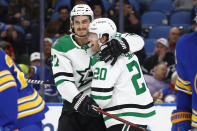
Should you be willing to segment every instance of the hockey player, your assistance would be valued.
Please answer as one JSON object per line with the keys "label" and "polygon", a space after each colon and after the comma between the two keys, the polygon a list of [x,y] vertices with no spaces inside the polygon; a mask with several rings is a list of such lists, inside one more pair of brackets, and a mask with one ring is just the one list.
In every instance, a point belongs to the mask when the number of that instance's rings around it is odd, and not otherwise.
{"label": "hockey player", "polygon": [[43,100],[36,90],[31,87],[26,81],[24,76],[26,76],[24,74],[19,68],[12,60],[12,59],[1,50],[0,51],[0,104],[1,105],[0,112],[0,127],[2,127],[6,129],[11,131],[19,129],[21,131],[42,131],[42,125],[41,121],[43,120],[45,116],[44,115],[48,108]]}
{"label": "hockey player", "polygon": [[[138,59],[135,55],[130,52],[120,56],[114,66],[111,66],[110,63],[106,63],[98,58],[98,54],[94,55],[91,60],[91,64],[93,72],[93,78],[91,86],[91,96],[101,108],[111,114],[113,114],[119,117],[136,124],[140,127],[140,126],[146,128],[146,126],[150,120],[153,115],[154,117],[155,112],[152,98],[146,84],[139,64]],[[116,35],[116,26],[112,20],[107,18],[99,18],[91,22],[89,28],[88,40],[90,41],[91,45],[93,51],[98,51],[109,41],[113,39]],[[108,131],[138,131],[137,129],[128,125],[122,123],[108,116],[104,116],[105,123]]]}
{"label": "hockey player", "polygon": [[[176,82],[176,86],[175,88],[177,91],[177,109],[173,111],[171,118],[172,124],[172,131],[188,131],[188,130],[193,128],[197,128],[197,59],[196,61],[197,55],[197,51],[196,53],[197,47],[197,32],[195,32],[188,34],[184,35],[180,38],[179,39],[177,44],[176,45],[176,58],[177,62],[176,67],[178,75],[178,78]],[[197,7],[196,9],[196,14],[197,12]]]}
{"label": "hockey player", "polygon": [[[91,49],[87,37],[89,23],[93,20],[93,13],[91,9],[88,5],[83,4],[75,5],[72,10],[70,15],[72,34],[66,36],[60,37],[54,45],[51,52],[52,54],[52,67],[55,83],[59,92],[64,100],[63,105],[62,113],[59,120],[58,130],[61,131],[69,130],[70,131],[101,131],[105,130],[105,128],[102,116],[91,108],[88,108],[92,105],[97,105],[92,98],[88,96],[89,92],[85,89],[90,88],[90,83],[92,79],[92,74],[89,63],[90,61],[90,56],[92,56],[94,52]],[[116,44],[112,44],[102,52],[106,52],[100,56],[106,61],[111,58],[110,53],[113,52],[112,56],[114,57],[112,65],[116,60],[116,59],[122,52],[126,52],[128,50],[128,46],[125,46],[126,42],[119,44],[116,39]],[[141,37],[128,37],[128,38],[124,35],[127,42],[132,41],[130,45],[130,49],[134,52],[139,50],[143,48],[144,43],[141,43],[142,39]],[[121,46],[120,50],[113,48],[117,45]],[[79,92],[84,92],[84,95]],[[104,57],[107,56],[106,60]]]}

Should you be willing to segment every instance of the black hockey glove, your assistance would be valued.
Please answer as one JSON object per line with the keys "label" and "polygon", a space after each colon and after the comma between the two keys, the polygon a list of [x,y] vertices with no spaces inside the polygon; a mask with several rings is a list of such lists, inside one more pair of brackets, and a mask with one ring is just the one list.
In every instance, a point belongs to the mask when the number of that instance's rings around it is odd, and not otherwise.
{"label": "black hockey glove", "polygon": [[95,106],[99,108],[99,107],[95,101],[90,97],[86,95],[83,95],[83,93],[79,93],[78,95],[74,97],[72,104],[72,106],[73,106],[75,110],[77,110],[80,114],[85,116],[86,115],[94,117],[98,117],[100,114],[99,112],[92,108],[92,106]]}
{"label": "black hockey glove", "polygon": [[110,41],[106,43],[105,42],[105,46],[104,44],[105,48],[101,48],[101,51],[99,55],[100,55],[100,59],[106,61],[104,62],[109,62],[107,61],[112,60],[111,65],[114,65],[117,60],[117,59],[122,53],[126,54],[125,53],[129,52],[130,48],[129,50],[129,45],[125,39],[123,38],[119,39],[113,39]]}

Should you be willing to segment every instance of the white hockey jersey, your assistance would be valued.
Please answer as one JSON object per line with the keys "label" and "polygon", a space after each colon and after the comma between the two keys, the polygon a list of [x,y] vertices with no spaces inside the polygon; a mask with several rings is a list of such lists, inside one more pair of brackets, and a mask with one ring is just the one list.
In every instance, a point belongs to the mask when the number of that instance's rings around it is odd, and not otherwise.
{"label": "white hockey jersey", "polygon": [[[149,125],[149,122],[155,114],[154,103],[153,105],[153,100],[145,82],[138,60],[138,59],[133,53],[128,53],[124,56],[120,56],[114,66],[111,66],[110,63],[106,63],[102,61],[97,60],[96,54],[91,60],[91,64],[93,72],[93,79],[91,87],[91,96],[103,110],[109,113],[129,121],[135,124],[145,125]],[[122,123],[108,116],[104,116],[105,123],[107,128],[116,124]]]}
{"label": "white hockey jersey", "polygon": [[[72,102],[72,99],[81,91],[85,90],[90,87],[90,85],[92,77],[92,73],[90,69],[90,58],[93,54],[93,53],[89,45],[89,44],[81,46],[78,45],[72,38],[73,34],[61,37],[60,37],[54,45],[51,51],[52,59],[52,66],[53,74],[56,86],[61,95],[63,99],[65,99],[70,102]],[[140,50],[144,45],[143,39],[140,36],[136,35],[130,35],[126,34],[122,35],[123,34],[118,33],[117,37],[124,37],[128,42],[129,40],[129,45],[132,52],[134,52]]]}

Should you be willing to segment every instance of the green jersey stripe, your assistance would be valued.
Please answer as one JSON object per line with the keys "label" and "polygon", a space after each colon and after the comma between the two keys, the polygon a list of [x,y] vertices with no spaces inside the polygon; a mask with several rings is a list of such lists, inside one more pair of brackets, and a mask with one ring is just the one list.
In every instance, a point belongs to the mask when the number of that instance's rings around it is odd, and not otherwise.
{"label": "green jersey stripe", "polygon": [[90,65],[93,66],[98,62],[97,55],[98,54],[94,55],[95,56],[91,57],[90,61]]}
{"label": "green jersey stripe", "polygon": [[129,125],[127,123],[126,126],[123,127],[123,131],[128,131]]}
{"label": "green jersey stripe", "polygon": [[[152,116],[156,114],[155,110],[153,111],[148,113],[144,113],[132,112],[128,112],[116,114],[111,114],[116,116],[118,117],[127,116],[141,117],[146,118]],[[106,116],[105,118],[104,116],[104,121],[106,121],[112,118],[110,116]]]}
{"label": "green jersey stripe", "polygon": [[[64,81],[68,81],[70,80],[63,79],[61,80],[59,80],[55,83],[56,85],[57,86],[64,82]],[[71,82],[75,84],[75,82],[73,81],[69,81]]]}
{"label": "green jersey stripe", "polygon": [[91,96],[93,99],[97,99],[104,100],[111,99],[112,97],[112,95],[108,96],[96,96],[91,94]]}

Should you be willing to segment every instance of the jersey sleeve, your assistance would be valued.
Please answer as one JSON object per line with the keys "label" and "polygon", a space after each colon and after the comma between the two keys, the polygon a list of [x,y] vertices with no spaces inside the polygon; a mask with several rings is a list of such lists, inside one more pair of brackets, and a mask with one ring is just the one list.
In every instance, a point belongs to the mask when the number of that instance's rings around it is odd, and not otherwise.
{"label": "jersey sleeve", "polygon": [[184,52],[184,48],[187,48],[183,45],[186,43],[187,43],[183,38],[179,40],[177,44],[176,51],[176,69],[178,74],[178,78],[176,82],[176,90],[178,90],[187,94],[191,95],[192,93],[192,89],[191,82],[189,80],[188,73],[187,75],[185,64],[184,63],[188,61],[188,60]]}
{"label": "jersey sleeve", "polygon": [[52,56],[52,67],[53,75],[57,88],[63,99],[65,99],[70,102],[72,102],[73,99],[79,92],[76,86],[74,80],[75,82],[73,72],[72,65],[71,61],[68,59],[64,53],[56,50],[57,49],[52,48],[51,52]]}
{"label": "jersey sleeve", "polygon": [[[178,41],[176,45],[176,68],[178,76],[175,87],[176,91],[177,103],[177,108],[172,113],[171,120],[173,129],[178,124],[184,123],[182,124],[186,125],[188,121],[191,121],[191,112],[192,92],[192,88],[191,83],[189,80],[188,74],[187,74],[185,65],[187,64],[183,64],[188,61],[187,54],[188,53],[185,53],[185,45],[187,45],[187,41],[185,40],[183,36],[178,40]],[[189,125],[190,127],[190,122]]]}
{"label": "jersey sleeve", "polygon": [[129,45],[131,53],[132,52],[136,52],[140,50],[144,47],[144,41],[141,36],[134,34],[125,33],[123,34],[117,33],[117,35],[115,36],[122,38],[124,38],[127,42]]}
{"label": "jersey sleeve", "polygon": [[[9,69],[6,63],[8,62],[4,59],[6,58],[1,57],[0,60],[1,63],[0,68],[0,105],[2,105],[0,109],[0,126],[6,126],[11,125],[15,123],[17,119],[17,95],[18,97],[16,83],[14,78],[9,70]],[[5,55],[8,57],[10,56]]]}
{"label": "jersey sleeve", "polygon": [[117,62],[114,66],[112,66],[106,62],[105,66],[103,61],[103,66],[101,62],[101,64],[100,66],[96,66],[92,68],[93,70],[93,78],[91,88],[91,96],[98,104],[101,108],[105,108],[105,106],[109,104],[111,101],[114,89],[114,86],[117,80],[120,75],[120,68]]}

